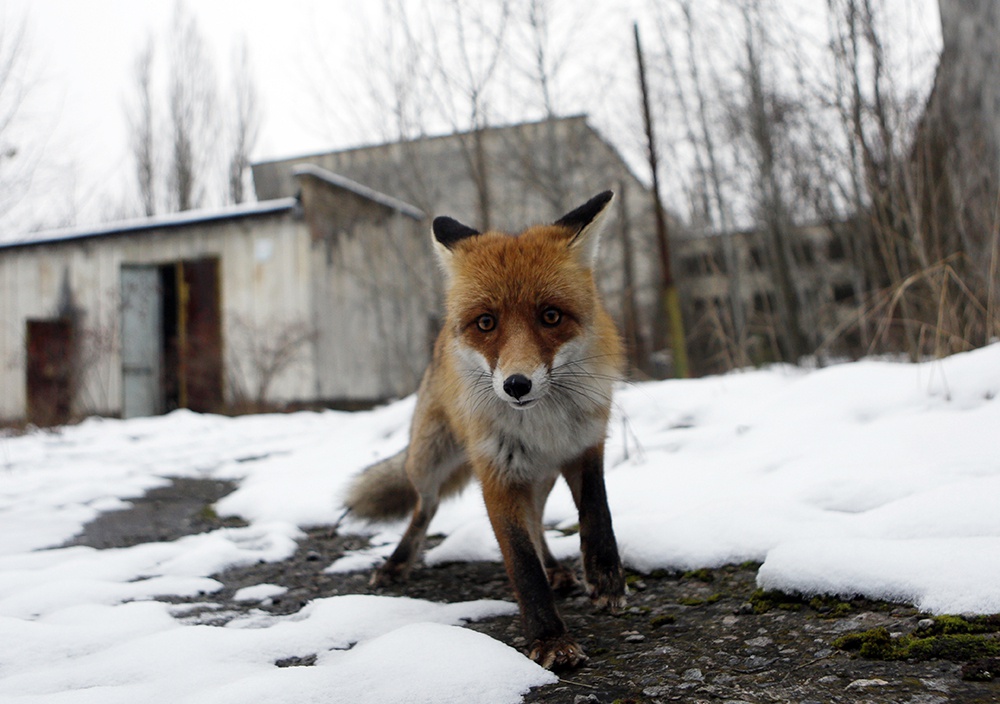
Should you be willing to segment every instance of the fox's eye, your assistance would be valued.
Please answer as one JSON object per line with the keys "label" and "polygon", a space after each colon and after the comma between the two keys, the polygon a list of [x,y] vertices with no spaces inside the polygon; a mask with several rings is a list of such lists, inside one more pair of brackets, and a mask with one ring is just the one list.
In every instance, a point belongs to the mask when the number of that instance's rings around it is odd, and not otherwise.
{"label": "fox's eye", "polygon": [[483,332],[489,332],[495,329],[496,325],[496,320],[494,316],[490,314],[482,314],[477,319],[476,324],[479,330]]}
{"label": "fox's eye", "polygon": [[541,313],[541,322],[546,326],[553,327],[559,324],[562,319],[562,313],[559,309],[552,307],[548,307]]}

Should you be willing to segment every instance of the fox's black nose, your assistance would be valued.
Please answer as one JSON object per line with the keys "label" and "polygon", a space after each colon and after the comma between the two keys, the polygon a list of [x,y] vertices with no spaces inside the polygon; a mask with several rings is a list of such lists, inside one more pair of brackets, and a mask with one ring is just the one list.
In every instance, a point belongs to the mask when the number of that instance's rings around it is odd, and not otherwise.
{"label": "fox's black nose", "polygon": [[510,396],[518,400],[529,393],[532,387],[532,383],[530,379],[523,375],[519,374],[514,374],[505,379],[503,386],[504,391]]}

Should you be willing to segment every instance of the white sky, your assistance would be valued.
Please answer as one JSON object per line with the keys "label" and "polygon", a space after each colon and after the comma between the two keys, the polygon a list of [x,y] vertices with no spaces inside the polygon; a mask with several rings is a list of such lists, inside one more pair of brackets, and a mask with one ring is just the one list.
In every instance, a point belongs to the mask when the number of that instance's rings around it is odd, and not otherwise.
{"label": "white sky", "polygon": [[[59,189],[73,189],[77,209],[101,207],[97,201],[108,197],[108,185],[122,181],[128,168],[125,101],[134,90],[133,64],[137,55],[152,34],[158,41],[162,64],[166,47],[164,42],[175,8],[175,0],[0,0],[0,20],[10,25],[22,17],[27,17],[27,58],[32,83],[24,114],[32,129],[45,135],[43,163],[75,176],[68,185],[60,179]],[[314,108],[303,69],[317,48],[314,28],[322,26],[330,41],[325,51],[344,43],[345,31],[363,3],[290,0],[279,4],[262,0],[200,0],[188,4],[209,47],[215,51],[215,65],[221,77],[228,66],[232,47],[244,37],[250,47],[263,121],[254,157],[280,156],[324,149],[330,142],[302,125],[300,115]]]}
{"label": "white sky", "polygon": [[[31,90],[22,118],[44,147],[32,194],[45,193],[45,225],[72,224],[67,217],[89,222],[102,217],[121,196],[130,172],[124,104],[134,90],[133,63],[150,35],[157,37],[162,55],[176,0],[0,0],[0,28],[27,17],[27,53]],[[280,3],[257,0],[188,0],[186,9],[194,14],[208,46],[216,51],[216,69],[221,76],[229,67],[232,46],[245,37],[251,51],[263,122],[253,157],[260,159],[318,151],[345,144],[358,136],[342,134],[337,145],[328,130],[324,134],[316,93],[330,90],[317,79],[323,74],[314,67],[319,52],[327,63],[343,65],[347,71],[357,70],[359,48],[371,31],[372,21],[361,14],[376,11],[381,3],[344,0],[286,0]],[[598,67],[632,81],[633,56],[621,56],[620,45],[631,36],[631,21],[648,5],[642,0],[594,3],[589,22],[590,42],[580,53],[595,54],[614,45],[616,53]],[[936,46],[936,0],[888,0],[902,27],[919,43]],[[593,99],[590,111],[623,110],[631,95]],[[570,111],[578,110],[579,96],[569,96]],[[608,92],[607,78],[602,76],[598,92]],[[648,44],[652,45],[654,28],[650,25]],[[616,92],[623,81],[612,78]],[[14,233],[0,232],[0,240]]]}

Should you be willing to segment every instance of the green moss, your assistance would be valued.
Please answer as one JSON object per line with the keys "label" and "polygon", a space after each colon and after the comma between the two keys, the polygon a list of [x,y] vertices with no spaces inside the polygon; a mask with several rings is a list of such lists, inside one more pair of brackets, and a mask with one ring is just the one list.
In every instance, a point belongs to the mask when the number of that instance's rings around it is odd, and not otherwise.
{"label": "green moss", "polygon": [[952,615],[943,615],[934,618],[931,626],[919,629],[916,634],[920,636],[940,635],[993,633],[1000,631],[1000,617],[993,616],[966,618]]}
{"label": "green moss", "polygon": [[705,568],[685,572],[683,577],[707,583],[714,582],[714,577],[712,571],[706,568]]}
{"label": "green moss", "polygon": [[642,581],[641,575],[630,573],[626,575],[626,584],[630,587]]}
{"label": "green moss", "polygon": [[671,625],[676,623],[676,617],[671,614],[661,614],[653,617],[650,621],[650,627],[657,628],[667,625]]}
{"label": "green moss", "polygon": [[796,611],[800,610],[803,605],[802,598],[775,590],[768,590],[756,589],[750,597],[749,601],[752,605],[756,614],[763,614],[775,608],[783,610]]}
{"label": "green moss", "polygon": [[885,628],[880,627],[866,631],[848,634],[835,640],[833,644],[836,648],[849,651],[856,651],[861,657],[879,660],[905,660],[910,659],[923,660],[940,659],[959,662],[1000,655],[1000,641],[985,634],[951,633],[926,636],[921,635],[926,629],[914,635],[903,635],[894,639]]}
{"label": "green moss", "polygon": [[849,634],[834,641],[834,647],[846,650],[857,650],[861,656],[868,659],[887,660],[898,659],[895,644],[888,630],[883,627],[879,627],[859,633]]}
{"label": "green moss", "polygon": [[867,631],[865,632],[859,632],[849,633],[839,637],[833,641],[833,646],[838,649],[849,651],[857,651],[860,649],[871,632]]}
{"label": "green moss", "polygon": [[693,607],[697,606],[701,606],[705,604],[706,600],[702,598],[696,597],[683,597],[679,599],[678,598],[677,603],[685,606],[689,606]]}
{"label": "green moss", "polygon": [[809,606],[827,618],[841,618],[845,617],[851,613],[853,606],[848,602],[842,601],[835,597],[827,596],[816,596],[809,601]]}
{"label": "green moss", "polygon": [[683,597],[678,599],[677,603],[686,606],[701,606],[715,603],[726,597],[726,595],[722,593],[718,593],[705,597]]}
{"label": "green moss", "polygon": [[910,638],[905,657],[923,660],[934,659],[941,659],[957,662],[964,662],[975,659],[1000,655],[1000,642],[982,635],[962,634],[946,634],[924,638]]}
{"label": "green moss", "polygon": [[825,615],[831,618],[844,618],[851,614],[852,608],[851,604],[846,602],[839,602],[831,608]]}
{"label": "green moss", "polygon": [[220,520],[220,518],[213,504],[205,504],[199,512],[198,517],[200,521],[208,523],[214,523]]}
{"label": "green moss", "polygon": [[[842,600],[837,596],[820,595],[809,598],[795,594],[791,594],[775,590],[764,590],[758,589],[750,596],[749,601],[753,605],[755,613],[761,614],[774,609],[778,609],[790,611],[800,611],[804,606],[808,606],[823,616],[829,618],[841,618],[847,616],[856,608],[855,604]],[[872,603],[867,606],[873,609],[876,604]]]}

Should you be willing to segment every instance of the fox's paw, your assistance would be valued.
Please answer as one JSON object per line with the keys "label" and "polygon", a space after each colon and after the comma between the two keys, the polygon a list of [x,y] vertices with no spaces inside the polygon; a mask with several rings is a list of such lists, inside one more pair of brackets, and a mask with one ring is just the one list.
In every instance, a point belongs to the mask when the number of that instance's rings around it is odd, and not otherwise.
{"label": "fox's paw", "polygon": [[599,595],[591,594],[591,600],[597,610],[607,610],[613,614],[619,614],[623,611],[626,604],[626,597],[624,594],[616,595]]}
{"label": "fox's paw", "polygon": [[556,671],[573,669],[583,664],[588,658],[580,645],[567,633],[553,638],[541,639],[534,641],[529,652],[529,657],[543,667],[547,669]]}
{"label": "fox's paw", "polygon": [[404,563],[400,563],[386,560],[387,561],[374,571],[369,580],[369,586],[374,587],[385,587],[394,584],[406,581],[409,575],[410,570],[410,566]]}
{"label": "fox's paw", "polygon": [[574,570],[565,566],[560,564],[559,566],[546,568],[546,573],[550,586],[554,593],[561,595],[565,595],[570,593],[579,586],[579,581]]}
{"label": "fox's paw", "polygon": [[587,584],[589,596],[596,608],[609,611],[616,614],[623,610],[626,602],[627,589],[623,570],[619,566],[618,570],[592,576],[588,575]]}

